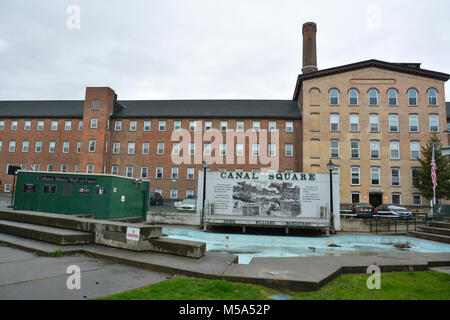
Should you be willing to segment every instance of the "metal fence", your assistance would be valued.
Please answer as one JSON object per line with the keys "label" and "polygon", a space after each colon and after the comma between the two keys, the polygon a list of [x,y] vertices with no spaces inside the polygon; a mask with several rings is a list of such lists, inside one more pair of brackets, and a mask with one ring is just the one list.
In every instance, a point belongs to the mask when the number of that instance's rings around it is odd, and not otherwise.
{"label": "metal fence", "polygon": [[434,210],[433,215],[437,221],[444,221],[446,217],[450,217],[450,205],[438,205]]}

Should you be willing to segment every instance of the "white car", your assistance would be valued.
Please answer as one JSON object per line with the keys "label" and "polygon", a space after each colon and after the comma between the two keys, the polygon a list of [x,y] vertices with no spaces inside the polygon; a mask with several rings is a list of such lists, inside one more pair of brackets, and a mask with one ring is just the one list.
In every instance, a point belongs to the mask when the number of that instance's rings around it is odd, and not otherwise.
{"label": "white car", "polygon": [[[182,210],[195,211],[196,209],[196,199],[190,198],[186,198],[188,199],[185,199],[180,202],[174,204],[175,206],[178,210]],[[179,205],[176,205],[177,204]]]}

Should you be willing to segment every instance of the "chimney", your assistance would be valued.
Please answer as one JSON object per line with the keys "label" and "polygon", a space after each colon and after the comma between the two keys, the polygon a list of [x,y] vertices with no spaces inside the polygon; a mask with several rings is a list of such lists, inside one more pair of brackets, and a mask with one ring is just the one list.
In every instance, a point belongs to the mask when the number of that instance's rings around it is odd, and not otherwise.
{"label": "chimney", "polygon": [[303,39],[303,62],[302,73],[307,73],[314,72],[318,70],[317,65],[316,42],[316,36],[317,28],[315,22],[308,22],[303,25],[302,31]]}

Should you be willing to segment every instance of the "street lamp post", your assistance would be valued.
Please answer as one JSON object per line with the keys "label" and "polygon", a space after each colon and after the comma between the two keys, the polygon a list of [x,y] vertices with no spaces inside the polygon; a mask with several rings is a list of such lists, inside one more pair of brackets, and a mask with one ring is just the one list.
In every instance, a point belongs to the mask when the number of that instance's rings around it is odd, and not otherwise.
{"label": "street lamp post", "polygon": [[208,164],[203,159],[202,163],[203,171],[203,192],[202,203],[201,222],[201,226],[203,229],[204,225],[204,221],[205,203],[206,184],[206,171],[208,167]]}
{"label": "street lamp post", "polygon": [[333,188],[332,173],[335,167],[334,163],[330,159],[329,163],[327,165],[328,171],[329,169],[330,181],[330,222],[331,228],[335,229],[334,228],[333,225],[333,216],[334,212],[333,207]]}

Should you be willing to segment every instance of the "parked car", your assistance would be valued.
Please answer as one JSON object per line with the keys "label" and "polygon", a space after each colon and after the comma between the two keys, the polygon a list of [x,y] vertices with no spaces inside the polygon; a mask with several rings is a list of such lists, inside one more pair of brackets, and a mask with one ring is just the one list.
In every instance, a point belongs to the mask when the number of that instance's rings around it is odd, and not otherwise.
{"label": "parked car", "polygon": [[157,192],[150,192],[150,196],[149,194],[150,200],[150,205],[154,205],[155,206],[159,205],[163,205],[163,198],[161,194]]}
{"label": "parked car", "polygon": [[351,208],[352,212],[352,214],[356,214],[358,218],[359,217],[366,218],[370,217],[377,212],[376,210],[371,204],[367,203],[353,203]]}
{"label": "parked car", "polygon": [[176,205],[175,204],[176,209],[181,210],[195,211],[196,209],[196,199],[194,198],[187,198],[183,200]]}
{"label": "parked car", "polygon": [[413,215],[412,212],[407,209],[407,208],[389,204],[381,204],[383,205],[379,205],[376,209],[379,215],[390,215],[402,217],[411,216]]}

